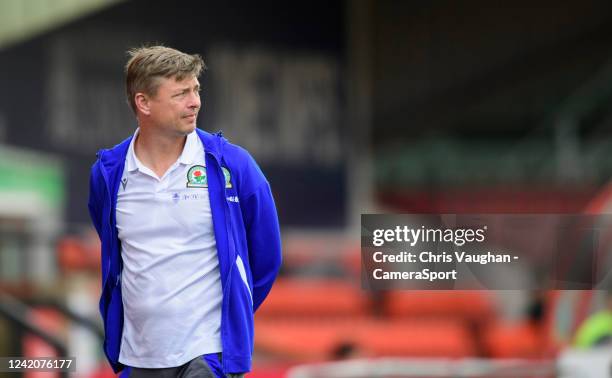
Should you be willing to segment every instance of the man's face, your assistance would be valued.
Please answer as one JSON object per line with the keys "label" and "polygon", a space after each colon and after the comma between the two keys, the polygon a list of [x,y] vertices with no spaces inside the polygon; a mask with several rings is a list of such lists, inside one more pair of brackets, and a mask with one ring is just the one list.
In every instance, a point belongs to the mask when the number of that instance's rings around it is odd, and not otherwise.
{"label": "man's face", "polygon": [[174,78],[159,78],[159,85],[155,96],[150,97],[150,112],[149,119],[154,126],[160,131],[167,133],[179,135],[186,135],[192,132],[196,126],[197,115],[201,105],[199,93],[200,87],[198,79],[192,76],[179,81]]}

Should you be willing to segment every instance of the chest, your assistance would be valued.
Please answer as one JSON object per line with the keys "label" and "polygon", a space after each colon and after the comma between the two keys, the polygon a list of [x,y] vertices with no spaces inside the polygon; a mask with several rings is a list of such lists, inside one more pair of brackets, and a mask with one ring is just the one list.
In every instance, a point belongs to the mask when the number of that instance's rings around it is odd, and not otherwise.
{"label": "chest", "polygon": [[212,232],[212,219],[209,192],[207,182],[208,173],[203,162],[189,165],[181,164],[172,168],[160,179],[139,170],[128,171],[124,172],[118,191],[116,213],[117,225],[120,239],[147,239],[172,236],[180,238],[185,235],[191,235]]}

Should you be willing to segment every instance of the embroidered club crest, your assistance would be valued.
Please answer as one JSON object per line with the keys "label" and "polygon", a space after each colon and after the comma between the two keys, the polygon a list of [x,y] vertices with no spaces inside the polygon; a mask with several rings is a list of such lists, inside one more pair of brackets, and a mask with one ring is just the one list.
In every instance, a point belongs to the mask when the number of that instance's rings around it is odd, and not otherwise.
{"label": "embroidered club crest", "polygon": [[194,165],[188,170],[187,177],[187,182],[186,186],[192,188],[207,188],[208,186],[206,172],[206,168],[201,165]]}
{"label": "embroidered club crest", "polygon": [[223,175],[224,173],[225,183],[225,188],[232,188],[231,179],[230,173],[228,169],[224,167],[222,167]]}

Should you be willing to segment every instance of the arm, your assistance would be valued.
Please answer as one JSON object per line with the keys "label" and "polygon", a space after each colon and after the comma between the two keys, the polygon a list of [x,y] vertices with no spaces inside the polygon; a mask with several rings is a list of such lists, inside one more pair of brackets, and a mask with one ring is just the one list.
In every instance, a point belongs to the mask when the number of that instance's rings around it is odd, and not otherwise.
{"label": "arm", "polygon": [[96,184],[97,181],[95,176],[98,170],[98,161],[91,167],[89,186],[89,191],[88,208],[91,220],[100,238],[102,237],[101,232],[101,219],[100,208],[101,202],[99,196],[99,185]]}
{"label": "arm", "polygon": [[254,192],[247,197],[241,205],[245,225],[249,254],[249,262],[253,283],[253,310],[256,311],[268,294],[281,266],[281,244],[279,224],[276,209],[268,181],[263,181]]}
{"label": "arm", "polygon": [[104,292],[104,284],[109,272],[109,264],[104,263],[107,259],[104,253],[104,239],[102,223],[103,221],[103,194],[104,196],[102,180],[99,171],[99,162],[96,162],[91,169],[88,207],[91,220],[95,228],[102,243],[101,256],[101,274],[103,289]]}

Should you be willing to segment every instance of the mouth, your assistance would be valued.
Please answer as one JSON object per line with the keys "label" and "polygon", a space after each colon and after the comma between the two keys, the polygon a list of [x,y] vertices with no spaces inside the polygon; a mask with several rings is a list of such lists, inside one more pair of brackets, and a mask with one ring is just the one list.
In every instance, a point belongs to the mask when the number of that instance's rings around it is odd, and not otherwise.
{"label": "mouth", "polygon": [[197,114],[192,114],[188,115],[181,117],[189,120],[195,120],[197,116]]}

